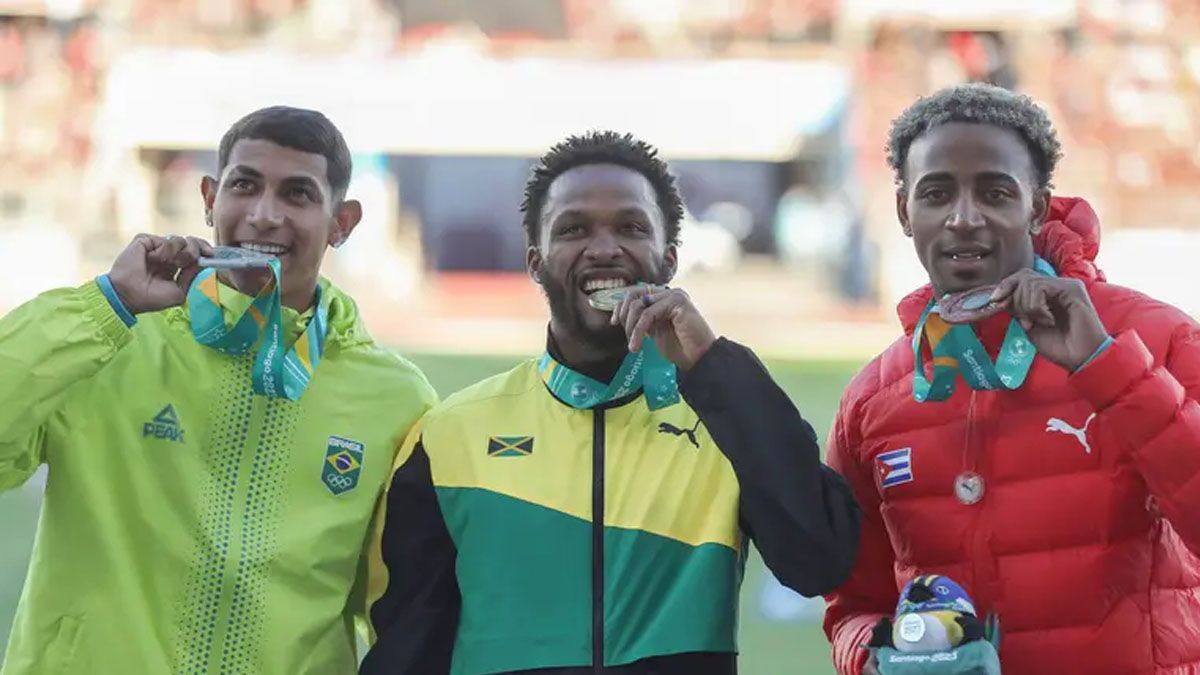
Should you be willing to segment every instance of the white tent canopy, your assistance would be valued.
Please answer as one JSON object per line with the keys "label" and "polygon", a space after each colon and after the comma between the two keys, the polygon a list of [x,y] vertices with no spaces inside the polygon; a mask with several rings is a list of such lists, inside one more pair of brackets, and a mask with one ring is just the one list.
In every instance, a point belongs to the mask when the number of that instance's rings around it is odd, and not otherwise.
{"label": "white tent canopy", "polygon": [[667,157],[783,161],[793,157],[804,137],[824,131],[841,112],[849,92],[850,76],[845,67],[829,62],[740,60],[634,61],[556,60],[529,57],[498,60],[455,51],[403,58],[369,59],[353,56],[308,58],[257,53],[222,53],[174,50],[137,50],[118,58],[110,71],[97,131],[108,155],[138,148],[212,148],[231,123],[251,110],[278,103],[320,109],[338,124],[357,153],[536,156],[566,135],[595,127],[631,132],[658,146]]}
{"label": "white tent canopy", "polygon": [[898,21],[921,22],[953,29],[995,29],[1007,26],[1036,26],[1044,28],[1060,28],[1077,23],[1077,0],[843,0],[842,17],[847,24],[868,24],[883,21]]}

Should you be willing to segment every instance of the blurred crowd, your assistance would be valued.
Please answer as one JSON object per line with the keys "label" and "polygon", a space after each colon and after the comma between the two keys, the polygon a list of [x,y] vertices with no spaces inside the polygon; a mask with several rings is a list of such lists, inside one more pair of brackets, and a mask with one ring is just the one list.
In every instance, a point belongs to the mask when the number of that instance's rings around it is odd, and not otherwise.
{"label": "blurred crowd", "polygon": [[[0,228],[55,226],[80,242],[85,255],[91,246],[109,247],[125,235],[112,226],[115,195],[96,188],[112,167],[95,162],[97,109],[104,103],[106,70],[121,54],[140,47],[185,48],[232,52],[400,58],[448,44],[464,45],[495,58],[527,54],[617,60],[635,58],[819,60],[841,63],[852,75],[852,92],[840,138],[852,166],[829,186],[803,183],[803,165],[780,171],[776,222],[835,222],[834,233],[821,239],[776,227],[775,242],[752,251],[805,263],[804,246],[838,257],[850,246],[857,265],[883,266],[894,232],[882,146],[890,119],[917,96],[956,81],[986,81],[1027,92],[1046,105],[1057,124],[1067,152],[1056,184],[1066,192],[1087,194],[1104,214],[1106,228],[1195,228],[1190,215],[1200,203],[1200,4],[1193,0],[1047,0],[1039,5],[1062,10],[1033,18],[1005,0],[973,2],[968,15],[946,0],[887,2],[875,0],[253,0],[0,0]],[[191,213],[196,157],[182,152],[161,152],[147,164],[159,173],[154,201],[162,223]],[[871,279],[846,279],[850,297],[867,297]]]}
{"label": "blurred crowd", "polygon": [[[889,120],[915,96],[960,81],[985,81],[1026,92],[1049,108],[1065,147],[1065,159],[1056,185],[1070,193],[1085,192],[1103,206],[1108,227],[1193,228],[1197,225],[1187,214],[1194,212],[1200,172],[1200,3],[1184,0],[1080,0],[1073,22],[1052,27],[1001,21],[987,30],[966,31],[933,27],[926,23],[888,23],[876,30],[861,62],[860,89],[871,101],[860,137],[883,140]],[[862,172],[885,171],[877,141],[864,145],[872,156],[863,158]]]}

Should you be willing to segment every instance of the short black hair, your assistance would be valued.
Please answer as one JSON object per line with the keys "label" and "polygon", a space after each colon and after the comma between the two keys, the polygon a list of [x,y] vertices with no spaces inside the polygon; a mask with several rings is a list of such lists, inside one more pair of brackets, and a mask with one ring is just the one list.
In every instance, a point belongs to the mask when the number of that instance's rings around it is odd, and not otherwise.
{"label": "short black hair", "polygon": [[892,122],[887,143],[887,162],[894,172],[897,185],[903,187],[905,166],[911,144],[923,134],[941,125],[954,122],[985,124],[1012,130],[1020,136],[1028,148],[1036,174],[1037,189],[1051,188],[1054,170],[1062,154],[1060,140],[1046,112],[1030,98],[990,84],[972,83],[945,88],[912,104]]}
{"label": "short black hair", "polygon": [[628,133],[623,134],[613,131],[591,131],[580,135],[573,135],[555,145],[541,157],[527,181],[521,206],[524,226],[529,244],[536,245],[539,237],[540,223],[548,191],[553,181],[562,174],[577,167],[588,165],[611,164],[637,171],[649,181],[655,192],[658,206],[664,217],[666,239],[669,244],[679,244],[679,227],[684,215],[684,206],[676,184],[676,180],[665,161],[658,157],[658,149]]}
{"label": "short black hair", "polygon": [[349,185],[352,169],[351,153],[342,134],[326,116],[317,111],[286,106],[271,106],[250,113],[233,124],[221,139],[218,152],[218,176],[224,171],[232,151],[237,142],[244,139],[269,141],[278,145],[300,151],[324,156],[327,163],[326,171],[328,181],[332,189],[335,207],[345,198]]}

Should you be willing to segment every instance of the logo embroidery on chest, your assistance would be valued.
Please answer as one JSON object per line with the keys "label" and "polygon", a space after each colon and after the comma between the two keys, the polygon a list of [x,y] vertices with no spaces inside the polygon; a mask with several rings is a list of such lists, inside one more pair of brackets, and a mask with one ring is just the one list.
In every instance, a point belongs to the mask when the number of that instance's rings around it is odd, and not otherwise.
{"label": "logo embroidery on chest", "polygon": [[359,442],[335,436],[329,436],[327,444],[327,449],[323,465],[321,479],[323,483],[333,495],[337,496],[354,489],[359,481],[365,447]]}
{"label": "logo embroidery on chest", "polygon": [[885,452],[876,456],[881,479],[881,485],[884,489],[914,481],[912,458],[912,447]]}
{"label": "logo embroidery on chest", "polygon": [[185,434],[172,404],[168,404],[150,421],[143,424],[143,438],[151,437],[172,442],[183,443]]}
{"label": "logo embroidery on chest", "polygon": [[700,424],[700,420],[698,418],[695,424],[691,429],[682,429],[664,421],[658,425],[658,433],[675,435],[676,436],[686,436],[689,442],[698,449],[700,448],[696,435],[697,430]]}
{"label": "logo embroidery on chest", "polygon": [[487,453],[488,457],[524,457],[532,454],[534,447],[534,436],[490,436],[488,440]]}
{"label": "logo embroidery on chest", "polygon": [[1087,454],[1091,454],[1091,448],[1087,436],[1087,430],[1097,413],[1092,412],[1086,419],[1082,428],[1076,428],[1059,418],[1050,418],[1047,422],[1045,431],[1049,433],[1060,433],[1072,436],[1079,442]]}

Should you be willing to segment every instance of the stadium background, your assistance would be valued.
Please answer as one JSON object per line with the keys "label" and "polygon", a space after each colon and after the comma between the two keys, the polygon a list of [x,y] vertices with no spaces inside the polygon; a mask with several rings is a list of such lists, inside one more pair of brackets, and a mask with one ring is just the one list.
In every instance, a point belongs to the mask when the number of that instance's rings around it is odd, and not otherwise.
{"label": "stadium background", "polygon": [[[230,122],[255,107],[282,102],[324,110],[344,131],[356,155],[352,195],[363,201],[367,217],[347,245],[329,257],[329,274],[357,296],[374,333],[422,365],[442,395],[507,367],[538,349],[544,336],[545,303],[522,272],[523,244],[517,209],[525,176],[536,155],[568,133],[601,126],[630,131],[659,146],[677,171],[688,208],[680,279],[719,330],[756,348],[823,438],[852,372],[895,335],[894,301],[921,282],[922,272],[897,225],[882,148],[889,120],[917,96],[960,81],[988,81],[1028,93],[1044,104],[1059,128],[1066,154],[1055,184],[1094,203],[1105,227],[1101,263],[1111,278],[1200,313],[1195,281],[1176,277],[1200,256],[1200,113],[1200,4],[1192,0],[615,0],[0,0],[0,314],[45,289],[79,282],[107,269],[117,251],[138,231],[205,235],[197,185],[214,164],[213,146]],[[829,674],[828,648],[819,630],[822,602],[800,598],[778,586],[755,559],[743,589],[742,670],[750,675]],[[24,578],[45,474],[0,499],[0,654]]]}

